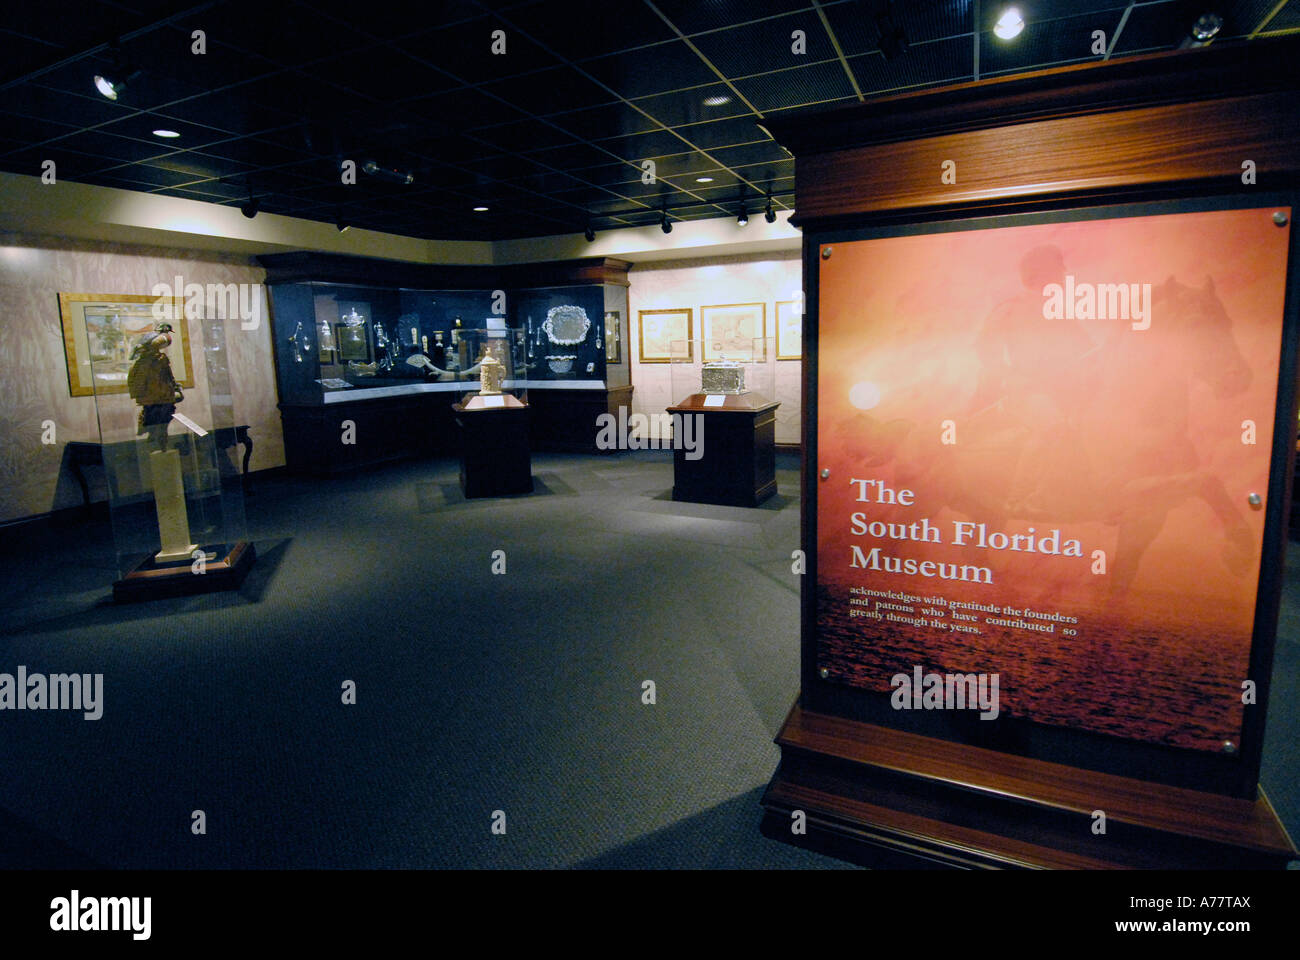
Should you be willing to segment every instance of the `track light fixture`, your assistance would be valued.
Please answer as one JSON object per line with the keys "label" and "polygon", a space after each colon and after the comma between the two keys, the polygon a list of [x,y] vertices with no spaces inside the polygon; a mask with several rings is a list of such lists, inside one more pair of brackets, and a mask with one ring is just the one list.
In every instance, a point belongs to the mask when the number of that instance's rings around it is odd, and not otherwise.
{"label": "track light fixture", "polygon": [[102,74],[96,74],[93,79],[94,86],[101,95],[110,100],[116,101],[121,93],[125,90],[128,84],[141,74],[141,70],[131,66],[119,48],[115,47],[113,53],[113,64],[107,72]]}
{"label": "track light fixture", "polygon": [[1012,40],[1023,31],[1025,24],[1023,17],[1015,6],[1005,9],[993,27],[993,32],[1000,40]]}
{"label": "track light fixture", "polygon": [[589,224],[584,231],[584,235],[587,242],[594,242],[595,238],[595,231]]}
{"label": "track light fixture", "polygon": [[363,162],[362,169],[366,174],[395,183],[408,185],[414,182],[415,177],[412,172],[399,170],[380,166],[376,161],[370,159]]}
{"label": "track light fixture", "polygon": [[344,219],[340,214],[336,219],[335,225],[339,233],[345,232],[350,229],[351,224]]}
{"label": "track light fixture", "polygon": [[667,215],[666,209],[661,213],[660,228],[664,234],[671,234],[673,226]]}
{"label": "track light fixture", "polygon": [[737,224],[742,227],[746,226],[749,221],[747,209],[746,205],[742,202],[737,220]]}
{"label": "track light fixture", "polygon": [[240,206],[241,213],[248,219],[252,219],[256,217],[260,207],[260,200],[254,197],[250,186],[248,200]]}
{"label": "track light fixture", "polygon": [[771,195],[769,194],[766,205],[764,216],[767,223],[771,224],[775,222],[777,218],[774,210],[773,201]]}
{"label": "track light fixture", "polygon": [[1221,32],[1223,25],[1223,18],[1214,12],[1206,12],[1197,18],[1191,27],[1189,33],[1180,44],[1180,49],[1196,48],[1209,45]]}

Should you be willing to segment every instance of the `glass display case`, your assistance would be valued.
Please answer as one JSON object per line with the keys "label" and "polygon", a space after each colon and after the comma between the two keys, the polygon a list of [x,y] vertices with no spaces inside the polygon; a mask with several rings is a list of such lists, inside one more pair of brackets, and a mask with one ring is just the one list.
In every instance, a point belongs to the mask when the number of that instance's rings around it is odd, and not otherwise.
{"label": "glass display case", "polygon": [[585,285],[511,291],[509,315],[512,321],[524,329],[527,347],[519,379],[526,381],[526,385],[559,388],[604,387],[606,379],[606,296],[601,286]]}
{"label": "glass display case", "polygon": [[159,301],[149,318],[109,309],[85,317],[93,387],[115,549],[118,580],[114,584],[114,599],[122,601],[238,587],[256,557],[246,532],[242,476],[232,456],[237,440],[224,320],[186,319],[177,302]]}
{"label": "glass display case", "polygon": [[478,393],[489,394],[516,393],[524,391],[519,376],[526,362],[526,331],[518,328],[509,328],[495,318],[490,318],[486,328],[464,331],[458,339],[458,347],[464,367],[458,367],[456,383],[461,394]]}
{"label": "glass display case", "polygon": [[481,332],[510,331],[509,393],[526,393],[535,448],[595,452],[600,416],[630,407],[632,391],[626,337],[628,263],[603,258],[510,266],[405,264],[375,259],[288,252],[259,257],[266,270],[287,468],[299,474],[330,474],[411,456],[447,455],[456,452],[453,404],[478,385],[477,356]]}
{"label": "glass display case", "polygon": [[415,392],[460,392],[460,383],[478,377],[469,371],[475,360],[462,336],[505,319],[492,316],[493,303],[490,291],[424,291],[310,282],[271,285],[272,319],[281,401],[295,404],[330,403]]}
{"label": "glass display case", "polygon": [[676,403],[683,405],[690,401],[704,409],[753,409],[770,403],[775,391],[775,344],[772,338],[747,338],[706,339],[670,341],[670,373],[671,395]]}

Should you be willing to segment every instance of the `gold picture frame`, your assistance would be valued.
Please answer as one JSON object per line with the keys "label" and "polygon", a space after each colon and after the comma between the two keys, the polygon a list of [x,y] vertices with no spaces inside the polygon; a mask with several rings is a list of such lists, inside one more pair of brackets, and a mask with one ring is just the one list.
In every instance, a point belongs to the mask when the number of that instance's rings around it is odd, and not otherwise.
{"label": "gold picture frame", "polygon": [[703,361],[708,362],[721,359],[726,344],[735,344],[738,348],[743,346],[742,355],[753,350],[753,339],[766,339],[766,303],[760,302],[701,306],[700,311],[703,346]]}
{"label": "gold picture frame", "polygon": [[668,363],[672,361],[672,342],[681,340],[687,343],[689,352],[693,333],[693,308],[672,309],[638,310],[638,339],[639,361],[643,363]]}
{"label": "gold picture frame", "polygon": [[778,360],[802,360],[802,327],[803,317],[801,300],[775,302],[775,316],[776,358]]}
{"label": "gold picture frame", "polygon": [[[175,380],[183,389],[195,386],[190,343],[183,298],[142,295],[59,293],[58,297],[70,393],[71,397],[86,397],[101,393],[126,393],[131,352],[136,341],[153,332],[163,319],[170,323],[176,336],[167,351]],[[117,324],[102,323],[109,318],[116,318]],[[118,326],[124,328],[125,337],[118,334]]]}

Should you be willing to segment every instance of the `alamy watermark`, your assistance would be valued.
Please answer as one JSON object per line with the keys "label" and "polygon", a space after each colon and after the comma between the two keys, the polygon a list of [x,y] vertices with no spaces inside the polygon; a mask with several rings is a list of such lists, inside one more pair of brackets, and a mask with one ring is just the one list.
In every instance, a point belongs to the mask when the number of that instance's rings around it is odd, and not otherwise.
{"label": "alamy watermark", "polygon": [[179,319],[175,314],[175,302],[180,299],[186,320],[205,316],[210,319],[239,320],[243,330],[256,330],[260,324],[265,287],[259,283],[186,283],[181,275],[177,275],[172,284],[164,282],[156,283],[151,287],[151,296],[156,298],[152,306],[152,316],[159,321],[174,321]]}
{"label": "alamy watermark", "polygon": [[891,678],[890,685],[895,688],[891,698],[891,704],[895,710],[980,710],[980,719],[996,719],[999,713],[999,674],[950,674],[924,673],[921,666],[915,664],[912,674],[898,673]]}
{"label": "alamy watermark", "polygon": [[95,897],[83,896],[74,888],[68,897],[56,897],[51,900],[50,930],[58,932],[111,931],[131,932],[133,940],[149,940],[151,935],[151,897]]}
{"label": "alamy watermark", "polygon": [[19,665],[14,674],[0,672],[0,710],[61,710],[82,711],[85,720],[99,720],[103,712],[103,674],[56,674],[28,673],[25,666]]}
{"label": "alamy watermark", "polygon": [[637,413],[628,414],[627,408],[621,406],[617,418],[611,413],[602,413],[597,418],[596,448],[603,450],[678,449],[685,451],[685,459],[695,461],[703,457],[704,416],[700,414],[667,413],[650,415]]}
{"label": "alamy watermark", "polygon": [[1151,283],[1103,283],[1077,282],[1072,274],[1066,274],[1064,284],[1048,283],[1043,288],[1043,315],[1044,319],[1111,320],[1129,320],[1133,330],[1147,330],[1151,324]]}

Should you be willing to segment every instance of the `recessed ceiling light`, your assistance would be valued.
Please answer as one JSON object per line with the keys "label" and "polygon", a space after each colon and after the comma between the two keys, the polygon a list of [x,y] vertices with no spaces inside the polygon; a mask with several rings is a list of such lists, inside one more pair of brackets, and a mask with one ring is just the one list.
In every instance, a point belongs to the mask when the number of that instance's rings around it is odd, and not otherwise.
{"label": "recessed ceiling light", "polygon": [[1016,7],[1009,7],[1002,14],[992,30],[996,36],[1004,40],[1009,40],[1014,38],[1024,29],[1025,23],[1020,13]]}
{"label": "recessed ceiling light", "polygon": [[714,182],[714,178],[706,176],[696,177],[696,183],[709,183]]}
{"label": "recessed ceiling light", "polygon": [[182,135],[178,132],[173,130],[163,129],[156,129],[152,131],[155,136],[162,138],[177,138]]}
{"label": "recessed ceiling light", "polygon": [[490,207],[485,206],[475,206],[473,209],[474,212],[488,212]]}
{"label": "recessed ceiling light", "polygon": [[703,102],[705,106],[714,107],[724,105],[732,101],[730,95],[715,95],[706,98]]}

